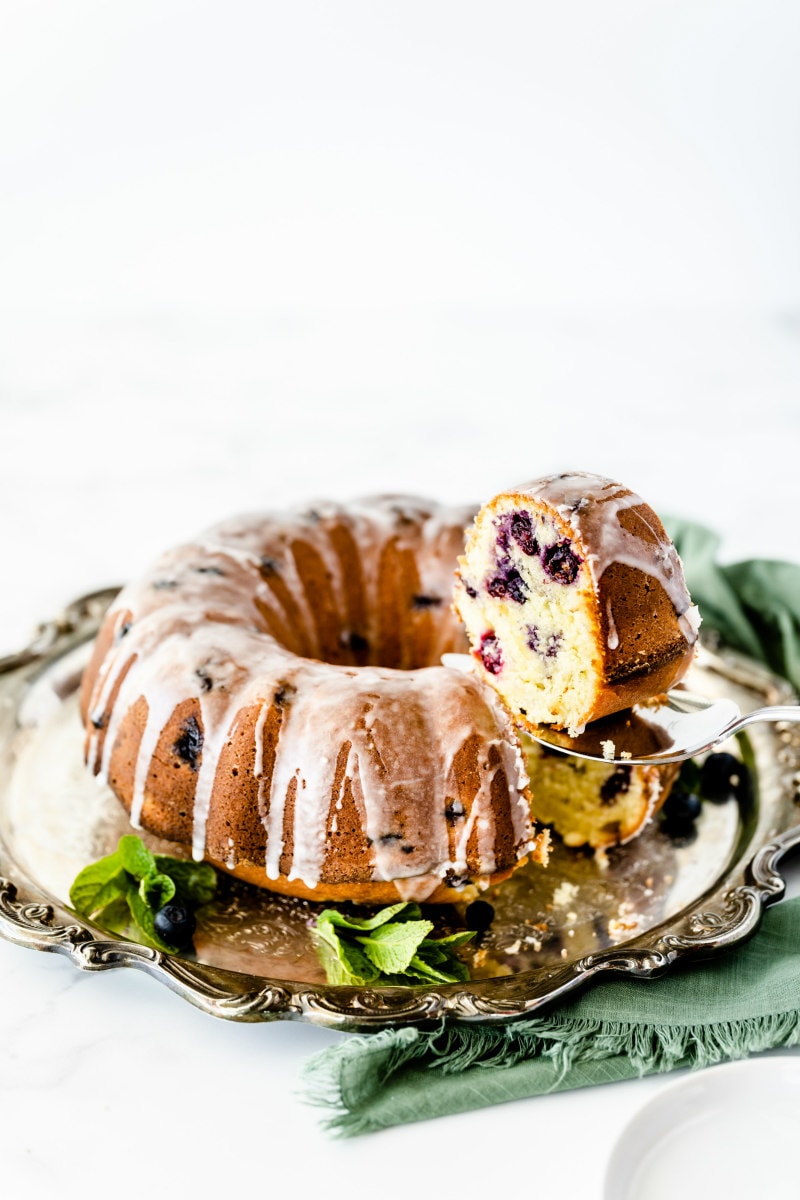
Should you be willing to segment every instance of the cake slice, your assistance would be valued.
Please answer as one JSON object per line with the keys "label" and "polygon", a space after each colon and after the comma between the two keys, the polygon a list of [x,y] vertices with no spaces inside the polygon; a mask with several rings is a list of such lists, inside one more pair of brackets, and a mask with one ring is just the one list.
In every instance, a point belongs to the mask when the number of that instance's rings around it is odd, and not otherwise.
{"label": "cake slice", "polygon": [[[533,798],[532,809],[538,821],[553,827],[567,846],[601,849],[628,842],[642,830],[664,803],[680,771],[680,764],[614,764],[566,755],[521,733],[521,742]],[[552,734],[554,741],[563,735]]]}
{"label": "cake slice", "polygon": [[622,484],[588,473],[566,473],[547,477],[500,494],[481,508],[470,531],[457,574],[454,607],[464,624],[482,677],[495,688],[521,728],[552,725],[575,736],[590,722],[666,691],[684,676],[694,657],[700,617],[686,587],[680,560],[657,515],[640,497]]}

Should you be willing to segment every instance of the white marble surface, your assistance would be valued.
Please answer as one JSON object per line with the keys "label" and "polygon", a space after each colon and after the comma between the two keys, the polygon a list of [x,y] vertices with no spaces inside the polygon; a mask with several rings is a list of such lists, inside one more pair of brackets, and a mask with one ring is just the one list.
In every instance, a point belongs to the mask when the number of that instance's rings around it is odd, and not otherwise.
{"label": "white marble surface", "polygon": [[[178,0],[0,2],[0,531],[0,653],[13,649],[74,595],[134,576],[162,548],[229,513],[312,498],[404,489],[465,502],[553,469],[583,468],[622,478],[662,511],[703,519],[722,533],[724,556],[800,557],[800,243],[797,236],[798,12],[790,0],[737,0],[732,4],[540,3],[464,4],[377,6],[367,3],[274,5],[238,0],[222,9]],[[63,960],[0,943],[0,1141],[5,1189],[31,1200],[100,1195],[182,1194],[202,1197],[254,1189],[340,1197],[367,1189],[392,1196],[524,1188],[548,1200],[570,1189],[597,1200],[610,1147],[628,1119],[665,1081],[653,1079],[501,1106],[340,1144],[329,1139],[298,1092],[301,1062],[339,1035],[299,1024],[239,1025],[212,1020],[135,972],[82,975]]]}

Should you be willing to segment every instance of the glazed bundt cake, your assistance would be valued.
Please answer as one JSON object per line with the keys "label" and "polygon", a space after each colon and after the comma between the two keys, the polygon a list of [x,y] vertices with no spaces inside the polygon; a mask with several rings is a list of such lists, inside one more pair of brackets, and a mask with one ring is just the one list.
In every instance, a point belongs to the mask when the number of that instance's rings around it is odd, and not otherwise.
{"label": "glazed bundt cake", "polygon": [[589,722],[660,694],[683,678],[694,657],[699,617],[686,588],[680,560],[657,515],[639,496],[620,484],[588,473],[549,476],[501,494],[482,507],[469,534],[465,553],[459,560],[454,606],[464,623],[481,676],[496,689],[520,726],[530,729],[549,724],[577,735]]}
{"label": "glazed bundt cake", "polygon": [[547,834],[530,824],[528,785],[518,741],[496,692],[478,680],[439,665],[442,653],[468,649],[450,606],[453,573],[472,511],[457,511],[408,498],[382,497],[347,507],[326,503],[304,511],[246,518],[218,525],[198,541],[168,552],[142,580],[123,589],[105,618],[81,687],[87,762],[127,807],[134,826],[191,847],[192,853],[262,887],[311,899],[382,903],[400,898],[446,901],[506,876],[525,858],[546,859]]}

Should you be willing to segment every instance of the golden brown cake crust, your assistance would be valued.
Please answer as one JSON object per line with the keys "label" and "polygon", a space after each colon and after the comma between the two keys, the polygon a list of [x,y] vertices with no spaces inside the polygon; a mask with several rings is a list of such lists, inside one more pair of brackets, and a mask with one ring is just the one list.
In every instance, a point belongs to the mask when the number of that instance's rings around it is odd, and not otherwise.
{"label": "golden brown cake crust", "polygon": [[501,878],[527,857],[546,858],[546,838],[531,830],[527,782],[517,739],[502,703],[481,681],[438,665],[444,652],[463,652],[467,643],[448,605],[453,570],[471,513],[407,497],[379,497],[348,506],[326,503],[300,511],[236,519],[163,556],[141,580],[125,588],[107,614],[83,681],[81,705],[87,732],[86,761],[109,785],[128,810],[134,825],[188,846],[233,874],[274,890],[318,900],[451,899],[462,888]]}

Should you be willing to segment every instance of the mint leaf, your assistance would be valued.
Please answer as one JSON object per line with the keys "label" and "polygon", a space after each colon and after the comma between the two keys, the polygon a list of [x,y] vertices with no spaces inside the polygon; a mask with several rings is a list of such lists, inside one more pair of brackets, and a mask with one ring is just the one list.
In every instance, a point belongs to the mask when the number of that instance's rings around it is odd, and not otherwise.
{"label": "mint leaf", "polygon": [[372,981],[378,977],[379,970],[366,956],[355,942],[349,942],[339,937],[334,927],[338,913],[334,910],[325,910],[318,919],[316,930],[321,959],[329,982],[354,985],[361,985]]}
{"label": "mint leaf", "polygon": [[469,973],[466,964],[456,959],[451,960],[446,971],[433,966],[421,956],[415,955],[409,967],[409,972],[422,979],[445,983],[458,982],[469,978]]}
{"label": "mint leaf", "polygon": [[217,883],[216,871],[209,863],[178,859],[169,856],[155,855],[155,862],[158,872],[168,875],[175,885],[175,896],[180,902],[196,908],[211,902],[215,894]]}
{"label": "mint leaf", "polygon": [[124,874],[120,855],[116,852],[84,868],[75,879],[70,890],[70,899],[73,906],[80,914],[88,917],[98,910],[97,900],[104,888],[116,878],[120,880],[119,886],[123,886],[122,875]]}
{"label": "mint leaf", "polygon": [[335,944],[323,941],[320,947],[320,956],[329,983],[358,986],[374,982],[380,974],[378,970],[355,945],[337,940]]}
{"label": "mint leaf", "polygon": [[138,888],[132,880],[126,893],[126,898],[130,912],[139,933],[143,936],[146,943],[157,949],[172,953],[177,953],[177,948],[161,940],[156,932],[154,925],[155,913],[142,897]]}
{"label": "mint leaf", "polygon": [[139,837],[134,835],[124,835],[119,839],[118,850],[124,867],[136,880],[140,880],[156,871],[156,863],[154,855],[150,852]]}
{"label": "mint leaf", "polygon": [[462,945],[471,940],[475,937],[475,931],[466,930],[443,936],[434,940],[426,938],[421,945],[424,950],[428,945],[439,947],[446,947]]}
{"label": "mint leaf", "polygon": [[354,918],[333,909],[325,910],[320,915],[320,920],[326,918],[330,923],[347,929],[358,930],[372,930],[391,921],[411,918],[416,919],[421,916],[419,906],[410,902],[401,902],[382,909],[371,917],[367,918]]}
{"label": "mint leaf", "polygon": [[127,901],[126,893],[122,893],[102,910],[102,923],[104,930],[122,937],[132,937],[132,921],[129,907]]}
{"label": "mint leaf", "polygon": [[127,885],[127,877],[125,872],[120,872],[100,888],[92,902],[92,912],[102,912],[118,899],[124,899]]}
{"label": "mint leaf", "polygon": [[154,869],[153,873],[142,878],[139,884],[139,893],[142,899],[154,913],[174,898],[176,891],[176,886],[174,882],[168,875],[159,873]]}
{"label": "mint leaf", "polygon": [[422,941],[433,928],[433,923],[425,920],[396,923],[385,923],[376,929],[367,937],[358,937],[365,955],[382,973],[397,974],[405,971]]}
{"label": "mint leaf", "polygon": [[329,983],[359,985],[376,982],[395,984],[423,983],[433,981],[447,983],[469,980],[469,968],[457,957],[456,948],[476,935],[471,931],[462,931],[434,939],[428,936],[434,928],[433,922],[423,918],[419,906],[411,901],[385,907],[368,918],[356,918],[332,909],[324,910],[318,915],[315,932],[320,960]]}
{"label": "mint leaf", "polygon": [[215,892],[217,880],[216,872],[210,865],[151,853],[137,835],[125,835],[120,838],[117,850],[83,869],[76,878],[70,890],[70,902],[80,915],[95,919],[106,929],[121,936],[129,936],[168,953],[176,953],[177,949],[159,938],[155,930],[154,922],[157,912],[173,899],[192,910],[210,902]]}

